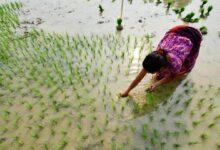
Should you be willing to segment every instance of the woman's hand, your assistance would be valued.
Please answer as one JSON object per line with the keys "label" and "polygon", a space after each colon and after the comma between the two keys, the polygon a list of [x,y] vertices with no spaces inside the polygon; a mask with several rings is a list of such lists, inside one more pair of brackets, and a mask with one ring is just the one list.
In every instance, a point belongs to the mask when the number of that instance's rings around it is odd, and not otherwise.
{"label": "woman's hand", "polygon": [[144,77],[147,73],[147,72],[143,67],[142,69],[133,81],[125,92],[121,93],[120,94],[121,97],[127,97],[130,91],[138,85],[138,84]]}
{"label": "woman's hand", "polygon": [[145,90],[148,92],[152,92],[153,91],[159,86],[166,83],[170,82],[174,77],[172,76],[167,76],[163,78],[162,79],[155,82],[147,89]]}
{"label": "woman's hand", "polygon": [[156,83],[152,84],[148,89],[147,87],[146,92],[151,92],[155,90],[157,86],[157,84]]}
{"label": "woman's hand", "polygon": [[129,93],[126,91],[122,93],[120,93],[121,98],[122,97],[127,97]]}

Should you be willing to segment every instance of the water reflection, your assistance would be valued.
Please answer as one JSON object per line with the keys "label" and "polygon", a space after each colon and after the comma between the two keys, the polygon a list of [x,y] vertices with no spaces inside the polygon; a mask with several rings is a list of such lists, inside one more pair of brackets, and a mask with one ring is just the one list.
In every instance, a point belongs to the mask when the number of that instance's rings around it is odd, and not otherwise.
{"label": "water reflection", "polygon": [[162,85],[156,89],[156,90],[151,93],[150,94],[154,96],[153,104],[150,104],[149,106],[149,93],[144,90],[148,88],[148,87],[152,81],[151,81],[146,85],[136,90],[132,95],[130,100],[134,103],[139,105],[141,109],[140,112],[135,114],[136,117],[141,115],[141,116],[147,113],[149,113],[156,109],[157,108],[159,104],[163,103],[165,104],[175,92],[177,88],[181,83],[184,79],[185,81],[187,76],[182,76],[184,77],[177,78],[175,79],[171,82],[164,85]]}

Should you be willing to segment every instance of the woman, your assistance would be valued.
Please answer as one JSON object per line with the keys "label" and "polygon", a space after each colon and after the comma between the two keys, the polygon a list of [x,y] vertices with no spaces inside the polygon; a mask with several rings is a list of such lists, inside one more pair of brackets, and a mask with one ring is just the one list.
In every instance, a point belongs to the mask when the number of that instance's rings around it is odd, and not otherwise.
{"label": "woman", "polygon": [[131,83],[127,90],[120,94],[122,97],[126,97],[129,93],[143,78],[148,72],[156,75],[154,77],[155,81],[148,90],[151,91],[160,85],[168,82],[175,78],[175,77],[184,75],[190,72],[194,66],[200,49],[200,44],[202,40],[202,36],[199,30],[195,29],[195,28],[183,25],[181,25],[173,28],[168,31],[158,45],[157,49],[153,52],[146,56],[143,62],[143,68],[137,76],[135,80]]}

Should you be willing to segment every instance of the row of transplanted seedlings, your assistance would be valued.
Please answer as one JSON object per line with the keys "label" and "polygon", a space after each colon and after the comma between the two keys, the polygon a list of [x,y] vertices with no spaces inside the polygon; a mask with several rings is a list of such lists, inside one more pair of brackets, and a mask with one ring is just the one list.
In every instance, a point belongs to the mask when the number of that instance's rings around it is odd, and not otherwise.
{"label": "row of transplanted seedlings", "polygon": [[[105,134],[105,128],[117,134],[127,129],[126,124],[123,128],[116,124],[114,131],[111,126],[108,127],[109,122],[118,119],[106,111],[101,109],[97,106],[101,105],[98,100],[101,96],[112,107],[110,111],[115,111],[119,106],[118,114],[125,109],[127,101],[122,101],[118,107],[117,102],[119,98],[111,93],[108,87],[108,81],[117,80],[117,75],[121,68],[130,68],[133,57],[133,50],[137,47],[141,47],[141,52],[147,53],[144,49],[146,36],[140,40],[136,37],[116,37],[112,35],[103,35],[102,37],[93,35],[90,37],[77,35],[73,37],[67,35],[61,35],[54,33],[47,33],[33,30],[23,35],[14,33],[15,26],[19,24],[17,10],[22,6],[19,2],[0,6],[2,18],[6,18],[1,25],[0,39],[1,49],[1,70],[0,79],[1,89],[0,93],[1,107],[1,132],[0,147],[8,149],[12,144],[14,149],[20,148],[31,149],[36,149],[40,148],[49,149],[59,149],[75,147],[83,148],[83,146],[89,148],[93,145],[97,145],[101,147],[103,144],[109,146],[104,137],[112,138]],[[97,87],[101,87],[103,86],[96,96],[89,93]],[[117,141],[112,141],[111,147],[117,148]],[[134,126],[129,126],[134,133],[135,130]],[[101,116],[98,116],[98,111],[101,111]]]}
{"label": "row of transplanted seedlings", "polygon": [[218,101],[220,94],[220,88],[217,88],[212,85],[205,86],[203,85],[194,85],[196,84],[187,80],[181,86],[179,93],[169,99],[167,103],[166,103],[160,107],[148,117],[146,118],[147,122],[143,124],[139,130],[141,136],[145,142],[147,149],[180,149],[184,148],[193,149],[201,148],[202,144],[205,150],[211,146],[215,149],[220,149],[220,144],[218,140],[220,138],[219,129],[219,123],[220,117],[218,109],[220,107]]}
{"label": "row of transplanted seedlings", "polygon": [[[199,6],[199,10],[198,8],[199,14],[198,18],[197,16],[196,18],[196,13],[193,11],[189,13],[188,13],[184,16],[181,15],[185,12],[185,9],[186,11],[185,7],[175,8],[173,10],[178,16],[179,14],[179,19],[180,17],[183,21],[192,23],[196,23],[200,21],[202,19],[207,19],[207,17],[211,14],[209,13],[213,10],[213,6],[211,5],[207,6],[208,4],[208,0],[201,0],[201,4]],[[168,0],[167,3],[167,11],[171,10],[169,9],[171,8],[175,5],[175,1],[173,0]],[[202,34],[207,34],[207,29],[204,25],[200,30],[201,30]],[[157,0],[156,3],[158,5],[162,3],[162,1],[161,0]],[[147,2],[147,0],[143,0],[146,2]]]}
{"label": "row of transplanted seedlings", "polygon": [[[22,48],[26,47],[25,52],[23,49],[20,53],[23,57],[27,59],[32,63],[33,67],[38,67],[33,65],[37,63],[45,67],[49,68],[47,71],[50,80],[65,83],[73,84],[73,77],[75,77],[80,81],[81,85],[85,85],[84,84],[83,78],[87,78],[89,83],[91,82],[91,77],[99,82],[101,77],[106,74],[110,75],[116,73],[112,71],[119,71],[120,73],[120,69],[123,68],[122,66],[125,61],[124,60],[127,55],[127,53],[131,55],[129,51],[121,51],[122,47],[117,40],[112,42],[108,38],[104,42],[102,36],[100,39],[93,41],[94,45],[86,45],[82,43],[83,39],[80,37],[73,37],[72,40],[75,41],[71,43],[67,42],[68,47],[65,47],[65,41],[64,37],[58,35],[54,35],[53,38],[47,37],[42,31],[43,35],[37,38],[33,37],[37,34],[42,34],[37,32],[33,36],[31,32],[30,34],[31,38],[14,43],[14,48]],[[130,56],[128,64],[128,68],[130,68],[134,56]],[[49,74],[52,70],[57,76],[53,77],[54,74]],[[28,48],[34,49],[34,51],[27,51]],[[114,65],[117,64],[117,70],[115,70]],[[96,42],[100,40],[100,44]],[[106,45],[103,46],[102,42]],[[67,39],[69,38],[67,35]]]}
{"label": "row of transplanted seedlings", "polygon": [[[8,62],[1,66],[2,68],[1,68],[4,72],[3,76],[1,76],[2,78],[4,77],[6,81],[8,76],[11,80],[18,74],[12,69],[19,68],[19,71],[22,72],[23,70],[23,66],[20,65],[22,64],[17,64],[18,62],[18,60],[11,60],[13,61],[13,65],[18,65],[15,67],[10,67],[10,70],[8,69],[3,68],[3,67],[7,67],[12,64],[8,64]],[[14,144],[20,147],[24,145],[24,140],[22,140],[19,136],[15,136],[13,139],[12,144]],[[3,110],[3,114],[2,115],[4,119],[5,123],[7,123],[9,122],[9,118],[11,113],[9,110]],[[24,104],[27,110],[30,111],[34,109],[33,107],[37,107],[36,106],[31,104],[31,102],[23,101],[22,100],[21,104]],[[14,126],[13,129],[17,129],[20,121],[18,120],[25,119],[20,116],[17,115],[20,115],[16,112],[15,111],[15,116],[19,116],[15,119],[15,123],[12,125]],[[34,139],[38,139],[39,137],[39,131],[34,131],[36,132],[31,133],[31,135]],[[1,129],[3,135],[6,131],[7,133],[8,128],[4,127],[7,125],[5,124],[5,126]],[[68,143],[64,140],[63,141],[62,139],[60,149]],[[3,136],[3,138],[1,138],[1,143],[9,140],[7,138]],[[57,119],[53,119],[51,122],[52,125],[57,124]],[[41,130],[45,127],[42,125],[38,125],[40,131]],[[14,101],[12,102],[11,101],[9,106],[15,105],[13,104],[17,101]],[[42,111],[41,117],[39,118],[43,119],[45,116]],[[55,135],[55,131],[51,130],[51,135]],[[33,117],[33,115],[29,115],[28,118],[31,120]],[[30,67],[28,65],[24,63],[23,65],[26,67]],[[48,147],[49,146],[45,145],[45,149],[48,149]],[[57,102],[56,104],[54,100],[53,104],[56,106]],[[29,126],[28,129],[30,129],[33,127]],[[28,62],[27,60],[23,62],[29,63]],[[12,76],[11,72],[15,73]],[[13,89],[9,89],[12,91],[9,92],[13,92]],[[58,107],[57,106],[55,110],[57,111],[57,108],[60,108]],[[4,42],[8,42],[6,39]],[[31,68],[27,68],[27,70],[29,69],[33,69]],[[5,48],[6,51],[6,46],[2,48]],[[19,48],[25,48],[19,45],[20,46],[22,47]],[[26,58],[21,58],[23,59],[28,59]],[[4,84],[4,82],[0,83],[3,84]],[[17,52],[15,51],[14,51],[15,53]],[[32,56],[30,55],[29,55],[30,57]],[[17,98],[13,97],[15,98],[14,100]],[[29,52],[28,50],[27,53]],[[6,58],[8,57],[3,57]],[[33,89],[36,90],[38,89]],[[51,94],[50,97],[52,96]],[[6,98],[8,97],[3,97]],[[35,113],[34,116],[36,115]],[[9,142],[8,144],[10,145]],[[7,50],[9,50],[8,48]],[[8,52],[7,54],[9,54]],[[11,54],[10,56],[12,56]],[[32,75],[31,73],[30,75]],[[30,82],[29,83],[30,85]],[[27,85],[28,87],[28,84]]]}
{"label": "row of transplanted seedlings", "polygon": [[[188,22],[194,23],[199,22],[200,18],[201,19],[207,18],[210,14],[210,13],[213,9],[213,7],[214,6],[210,5],[206,7],[204,6],[208,4],[208,0],[201,0],[201,5],[199,5],[199,13],[200,13],[199,17],[196,17],[195,19],[195,13],[193,12],[188,13],[185,17],[184,17],[180,16],[182,15],[182,14],[185,10],[185,7],[182,7],[178,8],[172,10],[181,17],[183,21]],[[169,0],[167,4],[167,9],[169,10],[171,7],[172,6],[175,4],[175,1],[171,0]],[[158,4],[158,1],[157,2]]]}
{"label": "row of transplanted seedlings", "polygon": [[[200,21],[199,20],[203,19],[207,19],[207,17],[211,14],[209,13],[213,10],[213,6],[211,5],[207,6],[206,8],[206,5],[208,5],[208,0],[202,0],[200,5],[199,8],[199,15],[200,16],[196,17],[195,18],[196,14],[195,12],[191,12],[187,14],[183,17],[181,17],[183,21],[192,23],[196,23]],[[174,12],[180,16],[182,15],[182,14],[185,10],[185,8],[183,7],[181,8],[173,9]],[[201,33],[205,35],[206,34],[208,33],[207,28],[206,26],[202,26],[200,29]]]}
{"label": "row of transplanted seedlings", "polygon": [[[199,13],[200,13],[199,17],[196,17],[195,19],[195,13],[193,12],[188,13],[185,17],[183,17],[181,16],[184,11],[185,11],[185,7],[175,8],[174,7],[173,11],[180,16],[183,21],[188,22],[194,23],[199,22],[200,19],[203,19],[208,17],[210,13],[213,9],[213,7],[214,6],[210,5],[207,7],[204,6],[208,4],[208,0],[201,0],[201,5],[199,5]],[[167,11],[171,10],[169,9],[171,8],[175,5],[175,1],[173,0],[168,0],[167,3]],[[157,0],[156,3],[157,5],[163,2],[161,0]],[[147,2],[146,0],[145,2]]]}

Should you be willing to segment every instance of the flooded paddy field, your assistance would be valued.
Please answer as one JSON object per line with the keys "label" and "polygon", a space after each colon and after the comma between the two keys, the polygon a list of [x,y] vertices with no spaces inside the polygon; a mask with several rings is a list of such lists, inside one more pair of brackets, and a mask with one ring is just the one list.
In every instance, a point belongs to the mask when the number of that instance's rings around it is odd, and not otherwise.
{"label": "flooded paddy field", "polygon": [[[123,16],[123,28],[122,32],[116,32],[116,21],[120,14],[121,0],[112,1],[52,0],[41,1],[27,0],[11,2],[6,0],[1,2],[0,9],[0,130],[0,149],[20,150],[52,150],[56,149],[79,150],[83,149],[90,150],[118,150],[122,149],[129,150],[161,150],[173,150],[177,149],[186,150],[220,150],[220,69],[219,38],[220,24],[220,1],[209,0],[204,6],[206,12],[209,5],[214,8],[206,18],[200,17],[200,6],[204,1],[174,1],[168,11],[167,7],[169,1],[124,1]],[[194,69],[189,75],[162,86],[151,93],[145,92],[151,81],[151,75],[147,76],[128,98],[120,98],[119,93],[125,89],[135,77],[142,67],[142,62],[146,55],[155,49],[159,41],[168,29],[179,24],[187,24],[199,28],[206,25],[209,34],[204,35],[198,59]],[[197,23],[187,23],[182,20],[191,11],[195,12],[195,18],[201,18]],[[174,9],[180,9],[185,8],[181,15],[175,14]],[[104,11],[100,14],[98,5],[103,7]]]}

